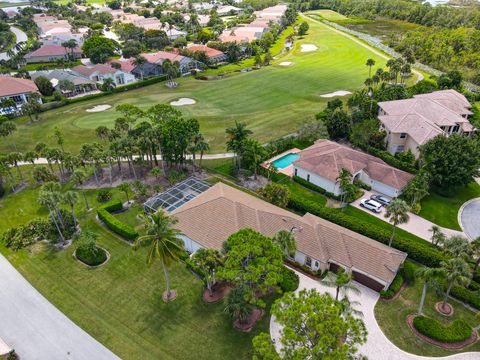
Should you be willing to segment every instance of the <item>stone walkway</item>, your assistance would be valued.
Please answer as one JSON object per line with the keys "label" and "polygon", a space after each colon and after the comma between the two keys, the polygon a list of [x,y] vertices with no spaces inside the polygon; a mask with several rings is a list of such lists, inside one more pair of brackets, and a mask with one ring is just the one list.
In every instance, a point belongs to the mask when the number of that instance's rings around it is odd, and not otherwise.
{"label": "stone walkway", "polygon": [[[356,282],[355,285],[362,292],[358,295],[350,292],[349,299],[361,303],[354,308],[363,312],[363,319],[367,328],[368,334],[367,342],[360,347],[360,353],[368,357],[369,360],[424,360],[431,359],[440,360],[444,359],[453,360],[476,360],[480,359],[480,352],[463,353],[446,357],[428,357],[413,355],[402,350],[397,347],[384,335],[377,322],[374,315],[374,307],[379,298],[378,293]],[[334,289],[324,286],[317,281],[298,272],[295,272],[299,275],[300,283],[298,291],[302,289],[316,289],[322,293],[329,293],[334,297]],[[270,332],[278,351],[280,333],[281,329],[279,325],[272,316],[270,323]]]}

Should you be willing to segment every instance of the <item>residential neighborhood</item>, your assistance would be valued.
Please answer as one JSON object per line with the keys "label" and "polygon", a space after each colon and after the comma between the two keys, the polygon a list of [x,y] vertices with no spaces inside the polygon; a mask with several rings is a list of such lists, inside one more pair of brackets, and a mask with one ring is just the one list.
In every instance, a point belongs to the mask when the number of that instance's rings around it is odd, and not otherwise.
{"label": "residential neighborhood", "polygon": [[306,359],[472,360],[480,358],[480,80],[478,72],[480,6],[475,2],[419,2],[407,0],[296,0],[130,1],[114,0],[15,2],[0,3],[0,312],[0,359],[76,359],[289,360]]}

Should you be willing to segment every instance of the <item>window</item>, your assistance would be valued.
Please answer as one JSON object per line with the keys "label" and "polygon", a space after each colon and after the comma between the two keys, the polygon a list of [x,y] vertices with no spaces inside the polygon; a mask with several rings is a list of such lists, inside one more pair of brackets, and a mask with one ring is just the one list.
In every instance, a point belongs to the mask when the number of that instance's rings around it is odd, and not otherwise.
{"label": "window", "polygon": [[307,181],[310,182],[310,174],[307,174]]}
{"label": "window", "polygon": [[318,268],[319,266],[319,265],[318,261],[315,261],[315,267]]}
{"label": "window", "polygon": [[310,268],[312,264],[312,260],[311,258],[307,256],[306,259],[305,263],[307,267],[308,265]]}
{"label": "window", "polygon": [[455,125],[453,128],[452,133],[457,133],[459,130],[460,126],[459,125]]}
{"label": "window", "polygon": [[396,151],[399,152],[403,152],[405,148],[404,145],[398,145]]}
{"label": "window", "polygon": [[297,176],[297,168],[295,168],[294,171],[294,175]]}
{"label": "window", "polygon": [[406,138],[407,134],[402,132],[401,134],[400,132],[400,138],[402,139]]}

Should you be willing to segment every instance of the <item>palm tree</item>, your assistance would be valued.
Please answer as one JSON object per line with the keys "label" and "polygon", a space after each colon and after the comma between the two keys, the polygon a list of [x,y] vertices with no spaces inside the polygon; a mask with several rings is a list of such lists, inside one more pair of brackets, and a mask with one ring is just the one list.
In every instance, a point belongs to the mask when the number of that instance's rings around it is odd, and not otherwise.
{"label": "palm tree", "polygon": [[234,288],[228,295],[225,300],[225,305],[224,312],[233,318],[239,321],[240,324],[243,324],[247,321],[253,310],[253,306],[245,300],[245,298],[243,290],[239,288]]}
{"label": "palm tree", "polygon": [[201,167],[203,157],[205,152],[211,149],[207,141],[206,140],[202,138],[197,144],[197,151],[199,151],[200,155],[199,163],[199,167]]}
{"label": "palm tree", "polygon": [[341,291],[346,297],[347,292],[350,290],[357,294],[360,293],[359,289],[354,285],[352,283],[353,278],[352,274],[346,272],[344,268],[339,267],[337,273],[329,272],[325,278],[319,282],[326,286],[336,288],[336,293],[335,300],[338,301],[339,295]]}
{"label": "palm tree", "polygon": [[296,245],[296,241],[294,236],[293,233],[294,228],[293,227],[290,231],[286,230],[280,230],[272,239],[275,244],[281,248],[284,253],[285,254],[291,257],[295,257]]}
{"label": "palm tree", "polygon": [[[82,185],[86,179],[86,174],[81,170],[77,170],[73,172],[72,179],[74,183],[77,187]],[[91,210],[90,209],[86,195],[84,189],[82,188],[81,190],[83,195],[87,211]]]}
{"label": "palm tree", "polygon": [[416,270],[415,275],[419,278],[423,279],[424,283],[423,288],[421,299],[418,310],[418,314],[422,314],[427,291],[429,285],[435,284],[435,280],[441,276],[442,272],[436,268],[422,267]]}
{"label": "palm tree", "polygon": [[139,67],[141,76],[141,80],[143,80],[143,72],[144,70],[143,65],[147,62],[146,58],[140,55],[139,55],[135,57],[132,63],[135,67]]}
{"label": "palm tree", "polygon": [[263,146],[256,140],[252,139],[246,139],[244,142],[244,148],[245,148],[244,152],[251,162],[253,167],[254,173],[254,179],[257,180],[258,168],[265,154],[265,150]]}
{"label": "palm tree", "polygon": [[432,231],[431,241],[434,246],[443,246],[443,245],[446,240],[447,239],[445,234],[442,232],[440,227],[436,225],[433,225],[429,230],[431,233]]}
{"label": "palm tree", "polygon": [[391,236],[389,242],[389,247],[391,247],[394,239],[396,226],[405,223],[409,221],[409,217],[408,213],[410,209],[407,203],[403,200],[396,198],[391,201],[391,202],[386,208],[385,218],[388,218],[390,223],[392,223],[392,231]]}
{"label": "palm tree", "polygon": [[38,200],[39,204],[46,207],[49,211],[50,217],[56,228],[58,232],[63,243],[64,241],[65,243],[65,239],[62,232],[60,227],[57,221],[54,213],[55,205],[55,200],[53,197],[52,193],[48,192],[49,191],[42,190],[39,194]]}
{"label": "palm tree", "polygon": [[453,235],[444,242],[443,249],[445,253],[453,257],[457,258],[461,258],[467,261],[471,258],[472,254],[472,250],[470,245],[467,239],[462,236],[458,235]]}
{"label": "palm tree", "polygon": [[241,168],[241,158],[243,154],[243,148],[244,142],[253,132],[247,128],[246,123],[242,123],[235,121],[234,127],[228,128],[226,129],[227,139],[227,149],[236,153],[238,170],[242,169]]}
{"label": "palm tree", "polygon": [[472,271],[472,275],[476,274],[477,269],[480,264],[480,236],[470,243],[470,244],[472,252],[473,257],[474,255],[475,260],[475,264]]}
{"label": "palm tree", "polygon": [[374,60],[370,58],[366,60],[366,66],[370,67],[369,68],[369,79],[371,76],[371,70],[372,68],[375,64],[375,60]]}
{"label": "palm tree", "polygon": [[127,203],[130,203],[129,196],[129,192],[131,189],[130,183],[126,182],[123,182],[116,188],[120,191],[124,192],[126,196],[127,200]]}
{"label": "palm tree", "polygon": [[71,212],[74,222],[74,227],[76,230],[77,226],[77,222],[74,209],[75,205],[78,201],[78,194],[74,191],[68,191],[63,195],[62,199],[64,203],[68,204],[71,208]]}
{"label": "palm tree", "polygon": [[168,269],[172,261],[177,261],[184,251],[177,237],[180,233],[179,230],[172,227],[177,221],[175,217],[170,217],[161,210],[149,216],[142,216],[147,228],[146,235],[137,238],[134,245],[135,250],[143,246],[149,246],[146,262],[149,267],[156,259],[160,260],[164,273],[166,284],[166,290],[163,295],[164,301],[169,301],[176,298],[176,292],[172,292],[170,288],[170,282]]}
{"label": "palm tree", "polygon": [[447,281],[447,289],[445,293],[444,298],[442,302],[442,307],[445,307],[448,298],[453,285],[466,286],[470,283],[471,273],[468,264],[461,258],[453,258],[449,260],[442,262],[440,270],[443,276]]}
{"label": "palm tree", "polygon": [[341,198],[341,202],[343,206],[343,209],[345,209],[346,202],[347,198],[350,198],[353,192],[356,191],[352,183],[352,176],[350,172],[346,169],[342,168],[336,180],[339,184],[340,190],[342,191]]}

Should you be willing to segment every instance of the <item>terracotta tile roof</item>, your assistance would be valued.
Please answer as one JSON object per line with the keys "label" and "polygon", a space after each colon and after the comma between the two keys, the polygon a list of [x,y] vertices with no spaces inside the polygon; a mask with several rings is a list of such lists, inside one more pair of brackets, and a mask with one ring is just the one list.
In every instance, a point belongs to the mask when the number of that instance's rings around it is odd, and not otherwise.
{"label": "terracotta tile roof", "polygon": [[295,235],[298,251],[325,263],[331,261],[360,270],[386,282],[390,282],[395,276],[397,270],[407,255],[373,240],[310,214],[302,217],[238,190],[222,183],[217,183],[209,189],[175,210],[172,214],[179,220],[176,226],[184,234],[193,240],[208,248],[220,249],[224,241],[232,234],[244,228],[251,228],[267,236],[272,236],[282,229],[289,230],[296,227]]}
{"label": "terracotta tile roof", "polygon": [[193,44],[188,46],[187,45],[187,50],[190,51],[194,52],[197,51],[204,51],[209,58],[217,56],[225,55],[224,54],[222,51],[208,47],[209,46],[198,44]]}
{"label": "terracotta tile roof", "polygon": [[0,97],[6,96],[10,96],[19,94],[26,93],[38,92],[38,88],[33,81],[27,79],[17,78],[6,76],[0,76]]}
{"label": "terracotta tile roof", "polygon": [[110,65],[106,64],[96,64],[96,65],[89,67],[83,65],[79,65],[72,68],[72,72],[73,71],[88,77],[93,74],[93,73],[98,72],[101,74],[113,74],[118,71],[118,70],[111,67]]}
{"label": "terracotta tile roof", "polygon": [[296,167],[302,168],[332,181],[336,181],[343,167],[353,174],[363,170],[372,179],[393,187],[397,189],[403,189],[413,177],[413,175],[401,170],[395,168],[387,164],[382,160],[369,154],[359,151],[338,143],[327,140],[317,140],[315,144],[299,152],[300,158],[292,164]]}
{"label": "terracotta tile roof", "polygon": [[[70,49],[66,50],[63,46],[57,45],[42,45],[40,48],[26,55],[25,58],[39,57],[50,56],[63,56],[70,52],[71,50]],[[77,47],[73,49],[74,54],[75,53],[82,53],[81,48]]]}
{"label": "terracotta tile roof", "polygon": [[185,58],[184,56],[171,52],[160,51],[155,53],[149,54],[142,54],[148,62],[160,64],[165,60],[168,59],[172,62],[179,61],[179,62]]}
{"label": "terracotta tile roof", "polygon": [[107,61],[108,65],[109,64],[115,63],[120,64],[121,68],[122,71],[126,72],[131,73],[131,71],[135,69],[136,66],[134,64],[133,66],[134,58],[130,58],[128,59],[121,59],[123,60],[115,59]]}

